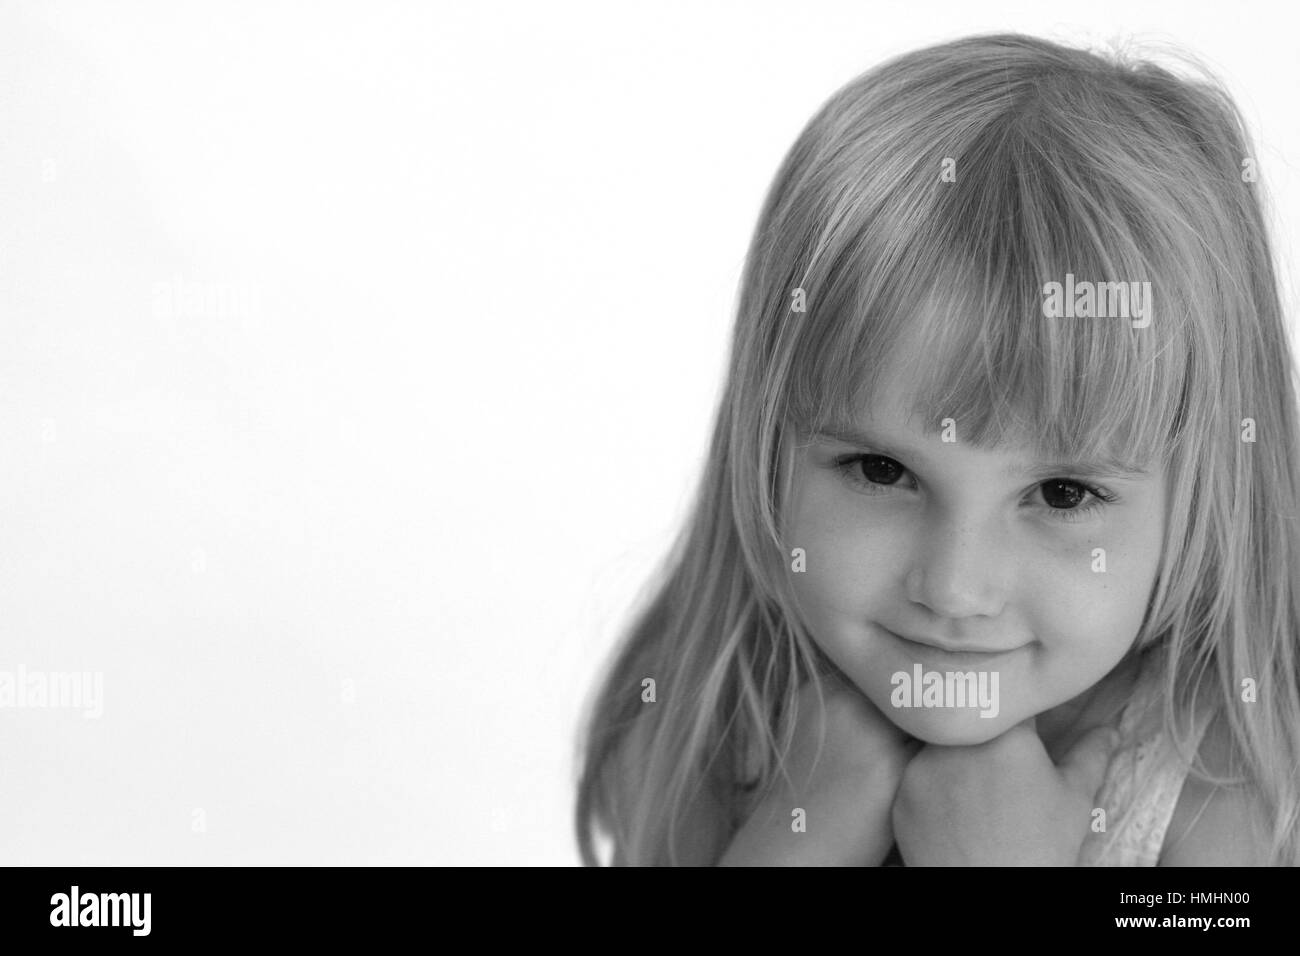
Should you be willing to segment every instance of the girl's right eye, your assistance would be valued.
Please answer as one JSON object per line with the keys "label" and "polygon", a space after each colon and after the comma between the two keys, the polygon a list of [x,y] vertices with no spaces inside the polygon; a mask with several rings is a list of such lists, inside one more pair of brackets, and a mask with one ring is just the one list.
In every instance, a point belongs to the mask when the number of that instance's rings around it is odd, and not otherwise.
{"label": "girl's right eye", "polygon": [[858,453],[837,458],[836,465],[846,480],[856,487],[869,493],[884,493],[884,488],[894,485],[907,473],[907,469],[895,460],[883,455]]}

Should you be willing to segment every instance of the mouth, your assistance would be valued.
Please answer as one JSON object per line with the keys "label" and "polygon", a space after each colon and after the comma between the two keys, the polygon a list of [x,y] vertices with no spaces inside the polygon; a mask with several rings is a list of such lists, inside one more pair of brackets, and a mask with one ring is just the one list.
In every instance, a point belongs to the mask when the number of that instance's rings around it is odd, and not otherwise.
{"label": "mouth", "polygon": [[989,648],[977,646],[947,645],[934,641],[909,638],[881,627],[882,631],[898,642],[903,648],[922,657],[942,659],[957,664],[965,662],[974,663],[984,663],[1014,653],[1026,645],[1007,648]]}

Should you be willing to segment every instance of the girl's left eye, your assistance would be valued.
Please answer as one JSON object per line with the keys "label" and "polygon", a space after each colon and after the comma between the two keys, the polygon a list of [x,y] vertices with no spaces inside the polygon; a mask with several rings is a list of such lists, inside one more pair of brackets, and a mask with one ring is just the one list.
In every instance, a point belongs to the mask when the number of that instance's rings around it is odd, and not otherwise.
{"label": "girl's left eye", "polygon": [[[1107,504],[1116,501],[1117,497],[1103,488],[1068,478],[1052,478],[1035,485],[1035,492],[1040,492],[1051,519],[1071,522],[1083,520]],[[835,462],[838,469],[850,483],[869,494],[886,494],[888,488],[897,484],[909,471],[894,459],[882,455],[858,453],[839,457]]]}
{"label": "girl's left eye", "polygon": [[1102,488],[1066,478],[1054,478],[1040,483],[1035,490],[1040,491],[1054,519],[1070,522],[1082,520],[1107,504],[1116,501],[1117,497]]}

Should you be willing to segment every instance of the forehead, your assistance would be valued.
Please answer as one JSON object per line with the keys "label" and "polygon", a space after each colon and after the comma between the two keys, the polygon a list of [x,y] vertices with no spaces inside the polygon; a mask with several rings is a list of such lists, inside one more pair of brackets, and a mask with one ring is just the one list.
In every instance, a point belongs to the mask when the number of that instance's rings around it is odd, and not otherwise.
{"label": "forehead", "polygon": [[916,375],[903,362],[895,362],[878,370],[869,393],[849,410],[847,418],[832,418],[813,430],[818,436],[920,461],[931,462],[931,447],[939,441],[965,463],[988,463],[1009,478],[1053,470],[1085,473],[1117,479],[1144,480],[1161,474],[1160,464],[1150,457],[1132,456],[1120,445],[1078,449],[1071,453],[1040,439],[1031,421],[1008,408],[993,424],[974,435],[963,424],[959,413],[948,414],[941,408],[920,400],[915,387]]}
{"label": "forehead", "polygon": [[934,362],[950,370],[959,359],[948,350],[939,355],[937,343],[922,341],[920,330],[915,329],[899,338],[883,359],[876,363],[859,396],[840,410],[852,419],[845,423],[866,427],[874,424],[929,437],[947,431],[952,440],[997,450],[1036,449],[1043,444],[1035,439],[1033,426],[1024,414],[1009,404],[994,411],[994,426],[981,428],[980,442],[971,442],[971,428],[963,428],[962,402],[937,400],[933,369]]}
{"label": "forehead", "polygon": [[946,428],[965,447],[1030,449],[1040,458],[1061,461],[1113,460],[1149,467],[1171,456],[1186,397],[1185,361],[1164,337],[1139,334],[1126,323],[1057,323],[1044,318],[1039,300],[1022,288],[1027,277],[989,284],[954,262],[945,269],[939,263],[932,281],[919,281],[904,290],[895,283],[889,296],[862,291],[847,307],[813,314],[814,323],[796,325],[802,346],[793,357],[790,416],[801,432],[824,431],[825,424],[861,424],[870,418],[891,422],[911,434],[934,435]]}

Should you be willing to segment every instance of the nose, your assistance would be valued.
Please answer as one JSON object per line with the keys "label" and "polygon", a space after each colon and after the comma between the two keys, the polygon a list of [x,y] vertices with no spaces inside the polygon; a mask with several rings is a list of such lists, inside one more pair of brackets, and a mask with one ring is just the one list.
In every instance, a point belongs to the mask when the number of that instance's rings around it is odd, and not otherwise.
{"label": "nose", "polygon": [[912,602],[923,605],[937,615],[945,618],[994,617],[1003,611],[1013,570],[1013,557],[995,528],[985,527],[957,516],[937,516],[926,527],[917,543],[905,579],[906,596]]}

